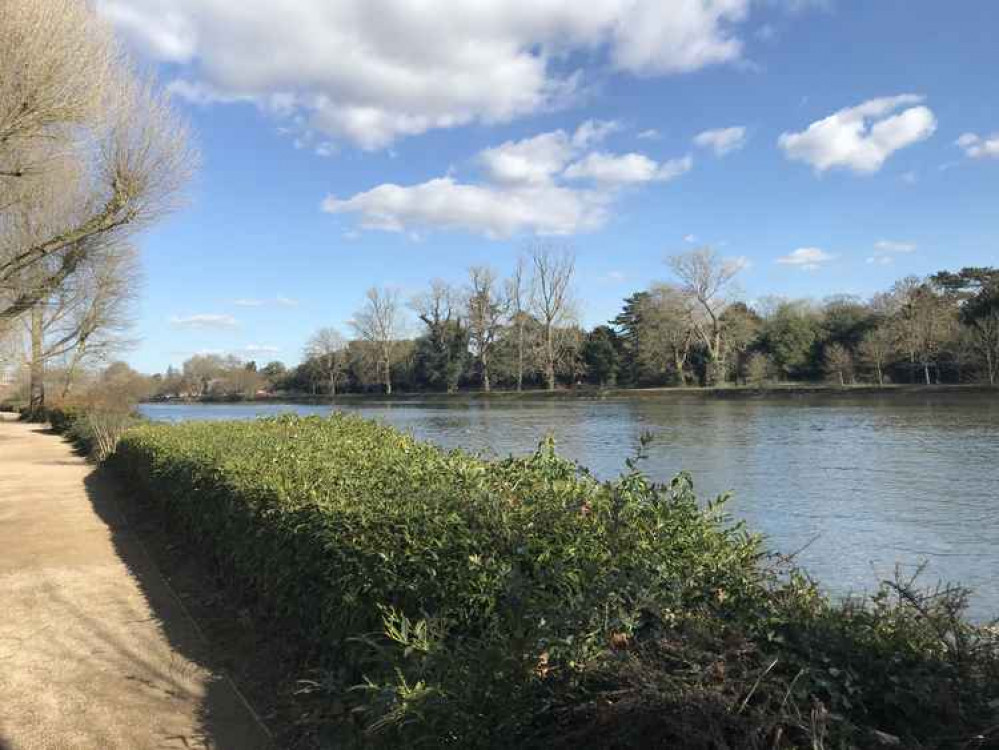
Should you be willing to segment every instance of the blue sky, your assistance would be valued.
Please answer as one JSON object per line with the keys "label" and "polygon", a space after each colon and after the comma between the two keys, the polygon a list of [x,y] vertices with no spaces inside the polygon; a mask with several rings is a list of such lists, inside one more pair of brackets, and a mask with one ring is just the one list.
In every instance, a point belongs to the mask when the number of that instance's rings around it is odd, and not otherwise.
{"label": "blue sky", "polygon": [[143,342],[127,359],[141,369],[155,372],[201,351],[232,353],[249,360],[297,362],[309,333],[327,324],[349,333],[348,322],[369,285],[390,285],[412,294],[436,276],[460,283],[468,265],[487,263],[505,274],[532,236],[554,236],[576,249],[581,322],[592,326],[613,316],[626,295],[668,275],[664,257],[705,243],[747,264],[740,277],[743,296],[817,297],[843,292],[867,296],[901,277],[965,265],[999,265],[999,49],[999,4],[990,2],[747,0],[423,1],[103,0],[97,4],[140,58],[151,62],[189,120],[204,161],[186,208],[142,237],[145,282],[137,333]]}

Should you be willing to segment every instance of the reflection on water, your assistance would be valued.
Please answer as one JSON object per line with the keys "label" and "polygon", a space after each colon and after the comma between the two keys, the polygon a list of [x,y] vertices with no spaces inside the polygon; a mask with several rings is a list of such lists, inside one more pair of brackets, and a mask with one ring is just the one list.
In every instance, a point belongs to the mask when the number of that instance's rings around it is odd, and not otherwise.
{"label": "reflection on water", "polygon": [[[493,457],[530,451],[548,431],[555,435],[561,452],[605,478],[618,474],[646,431],[654,435],[644,470],[661,480],[685,469],[691,472],[702,496],[734,491],[731,512],[768,536],[773,547],[786,552],[804,548],[798,559],[831,590],[841,593],[869,590],[899,563],[909,568],[928,560],[927,583],[940,579],[960,582],[975,589],[974,614],[982,619],[999,615],[999,400],[989,394],[941,394],[853,397],[817,395],[721,400],[696,397],[579,399],[444,399],[347,402],[334,408],[385,421],[447,448],[459,447]],[[143,405],[145,415],[160,420],[241,419],[292,411],[305,414],[329,414],[329,406],[277,405],[155,405]]]}

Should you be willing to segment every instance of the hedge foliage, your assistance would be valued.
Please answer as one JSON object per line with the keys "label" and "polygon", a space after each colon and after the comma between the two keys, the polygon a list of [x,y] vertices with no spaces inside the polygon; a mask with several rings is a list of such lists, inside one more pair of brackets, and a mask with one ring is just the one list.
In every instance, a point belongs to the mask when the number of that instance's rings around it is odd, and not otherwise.
{"label": "hedge foliage", "polygon": [[43,423],[47,422],[55,433],[66,436],[77,448],[97,462],[105,461],[116,449],[118,441],[128,428],[136,424],[140,419],[125,402],[111,408],[90,404],[66,404],[33,408],[25,407],[20,410],[20,420],[25,421]]}
{"label": "hedge foliage", "polygon": [[543,444],[534,456],[487,462],[459,451],[446,452],[376,423],[338,414],[330,419],[288,417],[250,422],[139,425],[126,434],[108,465],[163,506],[169,519],[211,556],[223,578],[300,645],[303,658],[323,665],[330,708],[343,732],[336,744],[445,747],[678,747],[705,748],[862,747],[897,741],[908,747],[955,747],[999,725],[999,661],[995,631],[962,620],[963,592],[948,589],[926,596],[901,585],[887,586],[870,601],[833,605],[799,572],[776,564],[757,538],[723,516],[723,499],[701,506],[685,474],[662,486],[648,481],[632,463],[617,481],[602,484]]}

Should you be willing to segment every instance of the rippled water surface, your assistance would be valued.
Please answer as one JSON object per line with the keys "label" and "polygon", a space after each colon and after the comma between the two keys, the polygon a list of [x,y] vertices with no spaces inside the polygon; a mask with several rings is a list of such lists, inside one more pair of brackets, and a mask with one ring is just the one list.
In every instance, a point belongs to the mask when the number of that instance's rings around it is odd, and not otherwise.
{"label": "rippled water surface", "polygon": [[[691,471],[701,496],[734,491],[729,511],[768,536],[772,547],[786,552],[800,550],[799,559],[825,586],[838,593],[868,591],[900,563],[908,570],[926,560],[926,583],[941,579],[963,583],[974,590],[973,615],[986,619],[999,616],[999,399],[989,394],[933,394],[772,396],[759,399],[715,399],[674,395],[591,399],[443,399],[346,402],[332,408],[380,419],[448,448],[459,447],[498,456],[531,451],[547,431],[555,434],[561,453],[585,465],[602,478],[617,475],[645,432],[654,434],[644,470],[662,480],[681,470]],[[155,420],[244,419],[292,411],[307,414],[329,414],[330,406],[278,405],[146,405],[141,410]]]}

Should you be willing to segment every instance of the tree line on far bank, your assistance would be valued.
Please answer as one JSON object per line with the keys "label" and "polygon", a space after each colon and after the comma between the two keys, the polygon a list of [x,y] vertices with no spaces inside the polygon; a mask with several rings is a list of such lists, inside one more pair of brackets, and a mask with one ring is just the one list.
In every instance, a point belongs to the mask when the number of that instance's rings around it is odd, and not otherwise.
{"label": "tree line on far bank", "polygon": [[[319,395],[347,392],[437,392],[548,389],[586,385],[604,387],[720,386],[741,385],[761,387],[780,382],[897,384],[996,383],[999,376],[999,269],[971,268],[937,273],[927,278],[907,277],[868,300],[838,294],[819,302],[771,297],[750,304],[737,299],[735,284],[741,266],[706,247],[667,259],[674,280],[656,283],[627,297],[617,317],[588,331],[577,324],[578,304],[573,292],[574,258],[569,248],[542,242],[531,248],[506,280],[487,267],[470,267],[464,286],[433,280],[423,292],[404,301],[394,289],[372,288],[353,318],[351,339],[332,326],[319,329],[308,342],[301,363],[290,368],[277,361],[261,366],[232,357],[199,355],[155,378],[150,390],[159,397],[246,398],[262,392]],[[404,336],[406,309],[419,323],[414,336]]]}

